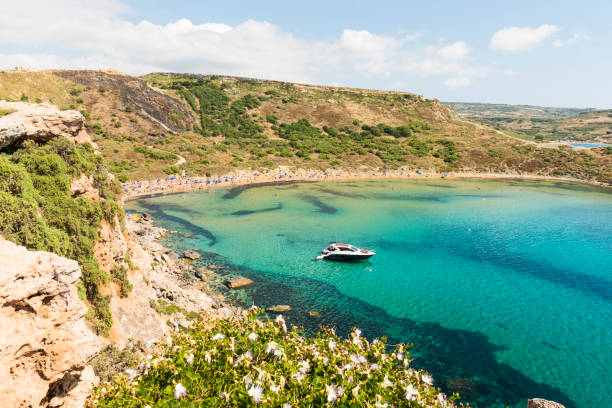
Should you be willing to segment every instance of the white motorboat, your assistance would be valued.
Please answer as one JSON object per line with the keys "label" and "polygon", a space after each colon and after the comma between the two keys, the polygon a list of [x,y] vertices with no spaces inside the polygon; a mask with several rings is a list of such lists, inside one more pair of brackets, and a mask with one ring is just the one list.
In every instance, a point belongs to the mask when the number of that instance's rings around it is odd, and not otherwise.
{"label": "white motorboat", "polygon": [[332,242],[321,253],[316,259],[320,260],[325,259],[337,261],[358,261],[367,259],[375,255],[375,252],[355,247],[349,244],[347,244]]}

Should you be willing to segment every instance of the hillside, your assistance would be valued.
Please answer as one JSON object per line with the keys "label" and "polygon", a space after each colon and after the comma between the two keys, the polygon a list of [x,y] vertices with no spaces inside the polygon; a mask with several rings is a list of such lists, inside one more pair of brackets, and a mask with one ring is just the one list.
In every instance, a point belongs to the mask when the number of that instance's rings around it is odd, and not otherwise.
{"label": "hillside", "polygon": [[0,72],[0,98],[15,100],[47,101],[64,108],[77,108],[86,116],[88,127],[112,171],[121,181],[129,179],[149,179],[183,171],[191,175],[224,174],[235,169],[258,169],[291,166],[302,168],[367,168],[390,169],[402,166],[409,169],[442,172],[463,171],[562,176],[609,183],[612,157],[606,148],[580,152],[568,147],[550,148],[523,142],[499,132],[487,124],[469,122],[438,101],[414,94],[306,85],[232,77],[160,73],[147,75],[140,79],[112,71]]}

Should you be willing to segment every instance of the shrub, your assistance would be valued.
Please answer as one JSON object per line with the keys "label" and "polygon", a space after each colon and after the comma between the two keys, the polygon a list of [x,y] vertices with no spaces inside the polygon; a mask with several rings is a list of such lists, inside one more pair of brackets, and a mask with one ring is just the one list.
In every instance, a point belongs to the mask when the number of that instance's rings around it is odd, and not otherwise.
{"label": "shrub", "polygon": [[[103,166],[102,157],[95,155],[91,145],[76,145],[64,138],[57,138],[41,146],[28,140],[10,158],[6,156],[0,157],[0,234],[6,238],[29,249],[51,251],[78,261],[82,271],[82,287],[89,302],[93,307],[89,315],[93,320],[96,331],[100,334],[107,334],[112,322],[108,299],[100,293],[100,287],[109,277],[99,266],[93,255],[93,247],[98,238],[97,232],[102,220],[114,221],[115,217],[123,215],[116,202],[118,195],[117,185],[111,182]],[[70,185],[72,177],[78,177],[83,173],[94,175],[94,185],[100,190],[102,200],[91,200],[83,196],[71,197]]]}
{"label": "shrub", "polygon": [[163,169],[163,172],[169,175],[178,174],[180,170],[179,169],[177,166],[170,166]]}
{"label": "shrub", "polygon": [[163,346],[163,353],[145,361],[139,366],[127,370],[109,382],[101,384],[86,403],[87,408],[135,407],[148,405],[160,407],[191,406],[243,407],[248,406],[277,407],[314,407],[335,405],[348,407],[377,406],[451,407],[456,396],[449,399],[433,386],[433,380],[429,374],[411,368],[407,347],[402,344],[396,345],[394,350],[388,349],[384,339],[368,342],[356,328],[348,339],[338,338],[332,329],[323,329],[315,338],[304,338],[296,328],[288,331],[281,315],[274,321],[263,322],[255,318],[256,311],[251,311],[248,317],[219,322],[213,326],[197,320],[191,329],[175,336],[171,345]]}

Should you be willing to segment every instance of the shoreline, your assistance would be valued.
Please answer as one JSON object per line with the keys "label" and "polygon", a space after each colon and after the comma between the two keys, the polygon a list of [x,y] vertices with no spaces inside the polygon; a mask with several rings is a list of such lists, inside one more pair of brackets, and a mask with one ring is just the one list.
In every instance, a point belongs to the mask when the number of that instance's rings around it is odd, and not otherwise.
{"label": "shoreline", "polygon": [[232,187],[289,184],[301,182],[312,182],[334,180],[400,179],[414,180],[427,179],[468,179],[472,178],[483,179],[507,179],[559,181],[584,184],[608,189],[612,186],[599,182],[565,177],[523,174],[493,173],[463,172],[454,172],[442,173],[399,170],[385,171],[348,172],[341,170],[318,171],[300,169],[291,171],[280,168],[273,171],[269,171],[264,173],[256,171],[237,171],[228,175],[207,177],[203,176],[171,176],[150,180],[133,180],[122,183],[123,193],[121,199],[123,203],[130,200],[208,190],[219,187]]}

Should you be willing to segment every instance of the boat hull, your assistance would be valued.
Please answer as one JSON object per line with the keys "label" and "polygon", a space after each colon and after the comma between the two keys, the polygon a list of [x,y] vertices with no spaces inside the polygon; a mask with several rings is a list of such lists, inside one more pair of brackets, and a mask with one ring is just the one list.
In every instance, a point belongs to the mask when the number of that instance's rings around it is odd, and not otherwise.
{"label": "boat hull", "polygon": [[323,259],[334,261],[345,262],[354,262],[368,259],[374,255],[375,254],[359,254],[355,255],[335,254],[327,254]]}

